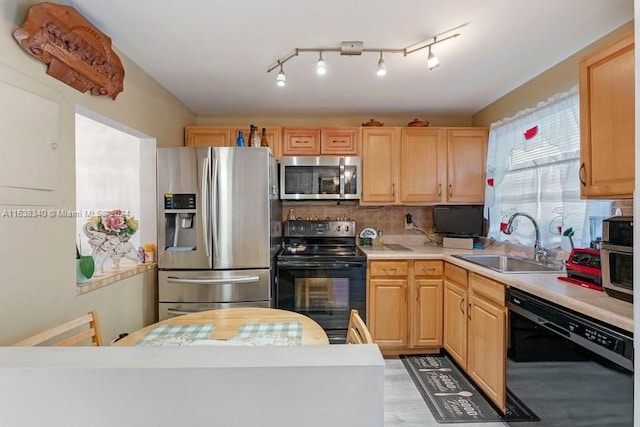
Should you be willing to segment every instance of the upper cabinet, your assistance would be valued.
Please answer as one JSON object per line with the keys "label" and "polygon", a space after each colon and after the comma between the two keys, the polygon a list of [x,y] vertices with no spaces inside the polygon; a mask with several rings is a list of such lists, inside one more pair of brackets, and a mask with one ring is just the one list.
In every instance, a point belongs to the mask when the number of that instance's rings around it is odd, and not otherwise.
{"label": "upper cabinet", "polygon": [[371,204],[376,205],[396,203],[396,190],[398,162],[398,132],[396,128],[371,127],[362,129],[362,190],[360,204]]}
{"label": "upper cabinet", "polygon": [[286,127],[283,131],[283,155],[292,156],[300,156],[309,155],[313,156],[324,155],[351,155],[356,156],[358,152],[360,128],[358,127],[312,128],[306,127]]}
{"label": "upper cabinet", "polygon": [[582,59],[580,63],[580,130],[581,144],[580,151],[581,163],[580,170],[581,198],[632,198],[634,187],[634,124],[635,120],[634,79],[634,34],[630,33],[612,44]]}
{"label": "upper cabinet", "polygon": [[488,138],[488,128],[458,128],[446,130],[447,150],[447,170],[446,193],[441,201],[451,203],[484,203],[486,158]]}
{"label": "upper cabinet", "polygon": [[420,205],[456,203],[484,203],[485,170],[488,128],[408,128],[379,128],[362,130],[363,184],[361,203],[373,205],[386,204]]}
{"label": "upper cabinet", "polygon": [[[249,135],[249,128],[222,126],[187,126],[185,129],[185,146],[203,146],[226,147],[232,147],[236,145],[238,131],[243,131],[246,148],[250,146]],[[281,151],[282,127],[265,127],[266,135],[269,146],[274,154],[275,159],[278,160],[281,156]],[[261,127],[258,132],[261,134]]]}
{"label": "upper cabinet", "polygon": [[232,132],[233,128],[228,127],[208,126],[187,126],[185,129],[185,146],[204,146],[227,147],[232,146]]}

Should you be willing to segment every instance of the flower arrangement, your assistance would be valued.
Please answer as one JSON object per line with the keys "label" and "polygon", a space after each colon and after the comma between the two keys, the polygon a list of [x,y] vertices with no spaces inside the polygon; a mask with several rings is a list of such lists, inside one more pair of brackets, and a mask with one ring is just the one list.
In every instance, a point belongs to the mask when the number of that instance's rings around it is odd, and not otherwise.
{"label": "flower arrangement", "polygon": [[121,240],[126,240],[136,232],[139,228],[139,222],[135,217],[125,214],[121,209],[115,209],[110,211],[105,215],[99,215],[91,217],[87,222],[94,224],[94,230],[100,232],[114,236],[119,236]]}

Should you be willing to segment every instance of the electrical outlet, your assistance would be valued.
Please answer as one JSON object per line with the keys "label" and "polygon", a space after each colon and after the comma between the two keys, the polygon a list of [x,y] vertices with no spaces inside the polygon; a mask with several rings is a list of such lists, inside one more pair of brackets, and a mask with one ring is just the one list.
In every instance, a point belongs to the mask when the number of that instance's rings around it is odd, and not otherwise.
{"label": "electrical outlet", "polygon": [[409,223],[405,222],[405,229],[411,229],[413,228],[413,224],[411,223]]}
{"label": "electrical outlet", "polygon": [[408,213],[405,216],[405,229],[411,229],[413,228],[412,215]]}

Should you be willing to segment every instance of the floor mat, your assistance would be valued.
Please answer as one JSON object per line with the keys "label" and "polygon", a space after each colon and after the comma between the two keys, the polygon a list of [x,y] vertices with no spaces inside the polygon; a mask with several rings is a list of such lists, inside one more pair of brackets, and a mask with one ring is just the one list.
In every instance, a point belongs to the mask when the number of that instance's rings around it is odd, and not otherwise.
{"label": "floor mat", "polygon": [[[435,419],[438,423],[456,423],[489,422],[504,421],[504,417],[492,407],[476,388],[447,356],[433,355],[400,355],[403,363]],[[539,418],[507,389],[507,410],[509,421],[539,421]]]}

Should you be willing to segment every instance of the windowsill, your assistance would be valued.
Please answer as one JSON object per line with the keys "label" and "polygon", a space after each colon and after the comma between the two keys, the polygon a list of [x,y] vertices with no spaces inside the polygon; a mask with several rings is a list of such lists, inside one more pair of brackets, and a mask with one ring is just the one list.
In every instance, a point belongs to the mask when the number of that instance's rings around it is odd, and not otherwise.
{"label": "windowsill", "polygon": [[135,264],[133,263],[122,263],[118,269],[114,269],[110,267],[104,268],[103,272],[94,276],[89,282],[76,285],[76,295],[80,295],[95,290],[113,283],[139,274],[156,268],[158,264],[154,263]]}

